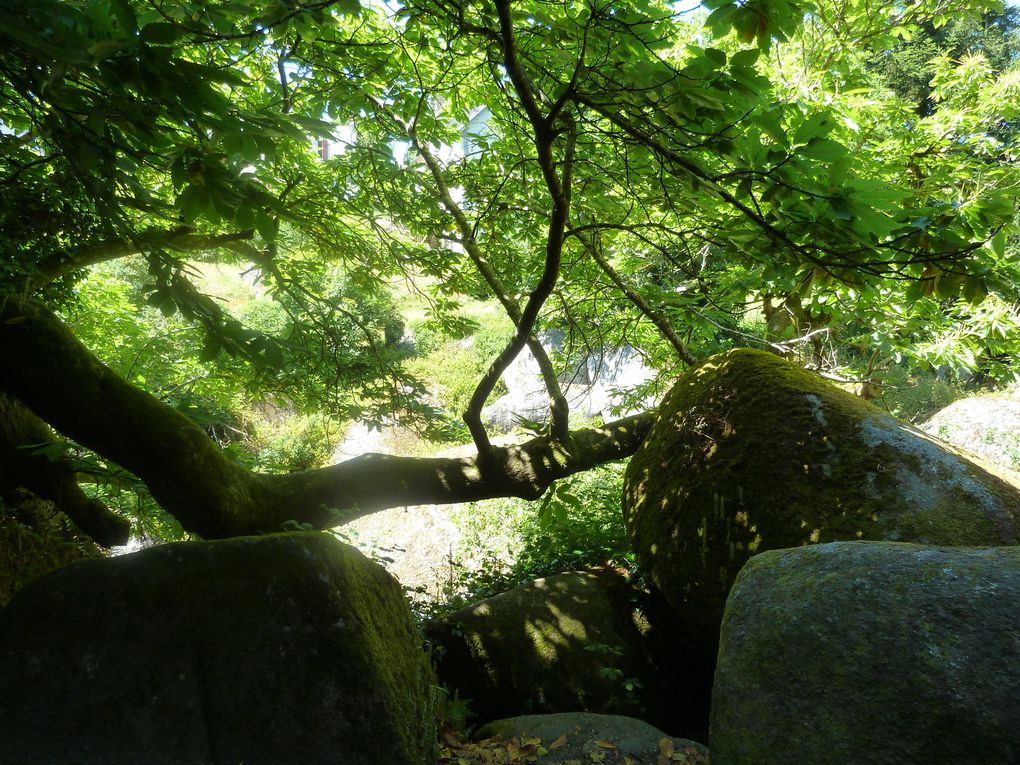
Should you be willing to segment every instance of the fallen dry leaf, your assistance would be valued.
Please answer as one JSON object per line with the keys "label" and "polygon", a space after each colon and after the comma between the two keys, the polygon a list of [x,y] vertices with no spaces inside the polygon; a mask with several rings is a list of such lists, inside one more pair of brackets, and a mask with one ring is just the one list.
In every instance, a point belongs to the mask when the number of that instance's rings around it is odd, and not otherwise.
{"label": "fallen dry leaf", "polygon": [[565,733],[564,735],[559,736],[556,740],[549,744],[548,748],[550,751],[554,751],[562,747],[567,743],[568,739]]}

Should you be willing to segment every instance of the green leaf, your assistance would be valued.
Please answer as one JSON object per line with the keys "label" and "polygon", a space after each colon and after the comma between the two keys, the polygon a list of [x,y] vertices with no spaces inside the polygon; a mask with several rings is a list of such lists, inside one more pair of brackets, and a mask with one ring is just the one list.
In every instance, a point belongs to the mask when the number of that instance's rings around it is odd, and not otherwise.
{"label": "green leaf", "polygon": [[833,217],[839,220],[848,221],[852,220],[854,216],[851,211],[849,202],[845,198],[839,197],[834,197],[829,199],[829,203]]}
{"label": "green leaf", "polygon": [[182,72],[187,76],[192,77],[203,82],[217,82],[234,86],[243,86],[246,81],[244,75],[236,69],[225,66],[209,66],[181,59],[175,59],[174,65],[177,70]]}
{"label": "green leaf", "polygon": [[199,360],[203,362],[210,362],[216,359],[221,349],[220,343],[214,339],[209,339],[202,349],[199,355]]}
{"label": "green leaf", "polygon": [[943,272],[936,277],[935,291],[937,296],[942,299],[946,299],[954,297],[959,294],[964,283],[965,277],[961,274],[949,273]]}
{"label": "green leaf", "polygon": [[804,146],[796,149],[796,153],[803,156],[820,161],[830,163],[845,159],[848,154],[848,148],[836,141],[825,138],[813,138]]}
{"label": "green leaf", "polygon": [[770,138],[776,143],[784,148],[789,146],[788,138],[779,121],[775,115],[765,112],[756,114],[751,118],[751,122],[758,127]]}
{"label": "green leaf", "polygon": [[122,29],[133,36],[138,30],[138,21],[135,13],[128,0],[111,0],[112,10],[118,22]]}
{"label": "green leaf", "polygon": [[833,160],[829,170],[829,183],[833,186],[841,186],[845,181],[849,171],[851,159],[848,155]]}
{"label": "green leaf", "polygon": [[234,222],[242,229],[250,229],[255,226],[257,218],[257,210],[248,204],[239,204],[234,212]]}
{"label": "green leaf", "polygon": [[1005,252],[1007,237],[1005,229],[999,231],[990,239],[989,244],[991,251],[997,258],[1001,259],[1005,257]]}
{"label": "green leaf", "polygon": [[713,48],[708,48],[704,50],[704,57],[716,68],[723,66],[726,64],[727,57],[725,52],[719,49]]}
{"label": "green leaf", "polygon": [[204,215],[208,215],[211,211],[211,201],[208,194],[204,187],[193,184],[186,187],[177,199],[177,205],[180,210],[185,223],[191,224]]}
{"label": "green leaf", "polygon": [[797,129],[794,138],[794,144],[807,144],[812,138],[820,138],[828,134],[832,128],[828,113],[824,112],[818,112],[809,116]]}
{"label": "green leaf", "polygon": [[255,220],[255,226],[260,235],[265,241],[274,241],[278,232],[279,224],[277,219],[262,209],[256,211]]}
{"label": "green leaf", "polygon": [[734,21],[737,16],[738,6],[732,3],[729,3],[718,8],[710,14],[705,23],[716,37],[723,37],[732,29]]}
{"label": "green leaf", "polygon": [[760,50],[752,48],[736,52],[730,56],[730,67],[733,69],[751,67],[756,63],[760,56]]}
{"label": "green leaf", "polygon": [[986,280],[978,276],[971,276],[964,281],[963,288],[963,294],[965,299],[972,305],[978,305],[989,295],[989,289]]}
{"label": "green leaf", "polygon": [[178,28],[175,24],[168,22],[154,22],[146,25],[140,30],[139,38],[142,42],[153,45],[159,45],[168,46],[173,44],[177,39],[179,32]]}

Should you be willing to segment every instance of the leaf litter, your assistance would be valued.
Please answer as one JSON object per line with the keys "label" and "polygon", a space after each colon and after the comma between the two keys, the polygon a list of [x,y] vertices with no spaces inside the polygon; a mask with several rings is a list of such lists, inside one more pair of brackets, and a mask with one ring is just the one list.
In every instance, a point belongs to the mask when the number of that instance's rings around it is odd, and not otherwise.
{"label": "leaf litter", "polygon": [[557,752],[570,742],[566,733],[544,746],[539,737],[508,737],[496,736],[477,741],[464,740],[460,733],[443,733],[437,765],[514,765],[520,763],[538,763],[544,765],[652,765],[709,765],[709,757],[692,746],[677,750],[670,738],[663,738],[659,741],[654,760],[623,753],[616,744],[609,740],[599,739],[594,742],[596,748],[581,757],[562,758]]}

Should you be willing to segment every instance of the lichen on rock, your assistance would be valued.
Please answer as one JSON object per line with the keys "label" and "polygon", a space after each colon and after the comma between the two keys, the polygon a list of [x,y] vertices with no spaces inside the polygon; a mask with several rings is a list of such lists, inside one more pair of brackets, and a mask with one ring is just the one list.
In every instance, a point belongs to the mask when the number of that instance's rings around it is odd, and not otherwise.
{"label": "lichen on rock", "polygon": [[1020,752],[1020,611],[1020,548],[942,548],[891,542],[841,542],[768,552],[752,558],[739,574],[726,607],[713,698],[711,731],[712,761],[721,765],[786,765],[790,763],[877,765],[892,763],[1014,765]]}

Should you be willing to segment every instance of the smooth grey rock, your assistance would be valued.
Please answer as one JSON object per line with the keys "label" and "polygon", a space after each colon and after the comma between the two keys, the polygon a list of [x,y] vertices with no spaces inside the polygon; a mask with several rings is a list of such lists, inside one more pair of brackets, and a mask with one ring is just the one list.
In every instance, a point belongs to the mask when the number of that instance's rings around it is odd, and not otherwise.
{"label": "smooth grey rock", "polygon": [[848,542],[766,552],[751,559],[740,574],[727,603],[714,688],[710,738],[713,765],[1016,765],[1020,752],[1020,548],[939,548],[908,544]]}
{"label": "smooth grey rock", "polygon": [[923,431],[937,437],[998,466],[1016,471],[1020,470],[1020,401],[990,396],[982,396],[959,400],[942,409],[920,426]]}

